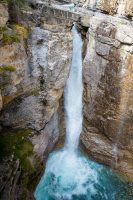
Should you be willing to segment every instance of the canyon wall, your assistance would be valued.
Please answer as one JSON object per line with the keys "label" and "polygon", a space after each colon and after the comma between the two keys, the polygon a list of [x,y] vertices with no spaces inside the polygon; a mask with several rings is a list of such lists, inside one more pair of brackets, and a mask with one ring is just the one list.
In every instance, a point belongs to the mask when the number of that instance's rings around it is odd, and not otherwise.
{"label": "canyon wall", "polygon": [[[21,200],[22,195],[26,195],[25,199],[33,199],[33,194],[23,192],[23,183],[17,180],[21,178],[22,180],[27,181],[25,187],[30,184],[25,177],[34,177],[35,171],[42,171],[42,168],[38,168],[37,162],[41,165],[42,161],[52,149],[58,141],[59,137],[65,133],[64,123],[63,98],[63,92],[65,84],[69,74],[69,68],[71,63],[72,47],[72,39],[71,28],[74,21],[82,35],[83,41],[83,78],[84,84],[83,107],[84,120],[83,121],[83,129],[80,140],[91,158],[108,165],[115,169],[125,176],[128,180],[133,181],[133,77],[133,24],[132,17],[133,15],[132,2],[126,1],[69,1],[65,1],[46,1],[41,3],[30,1],[33,8],[21,9],[21,16],[17,17],[17,23],[12,21],[13,19],[11,14],[8,10],[7,4],[4,3],[0,4],[0,31],[0,111],[0,136],[9,136],[10,129],[19,130],[22,134],[21,140],[26,142],[23,147],[27,146],[27,140],[33,151],[31,155],[25,153],[26,157],[34,169],[31,173],[23,171],[21,160],[22,156],[12,148],[12,156],[3,160],[0,167],[2,170],[0,180],[0,194],[2,199],[8,199],[12,192],[12,198],[16,197]],[[4,175],[8,172],[10,173],[3,186]],[[30,130],[30,134],[26,135],[25,130]],[[18,193],[17,184],[21,189]],[[74,3],[74,5],[68,5],[67,3]],[[9,187],[9,193],[5,193]],[[9,141],[6,138],[7,146]],[[33,180],[36,184],[37,179]],[[63,6],[62,4],[67,4],[67,6]],[[29,187],[28,190],[34,189]],[[15,172],[16,176],[12,176]]]}
{"label": "canyon wall", "polygon": [[78,0],[80,1],[76,0],[65,0],[65,2],[74,3],[76,5],[82,6],[92,10],[100,11],[111,15],[116,15],[114,14],[123,15],[128,17],[132,17],[133,15],[133,1],[131,0],[132,1],[126,0]]}
{"label": "canyon wall", "polygon": [[100,14],[101,15],[96,15],[90,18],[90,25],[87,34],[87,47],[86,54],[83,64],[84,62],[84,120],[83,133],[81,138],[84,145],[85,145],[92,157],[99,161],[107,164],[119,170],[130,179],[133,180],[133,127],[132,123],[133,103],[133,98],[132,94],[133,88],[133,75],[132,71],[133,65],[132,58],[133,60],[133,28],[128,21],[121,19],[104,16]]}
{"label": "canyon wall", "polygon": [[[71,23],[68,27],[67,22],[60,25],[59,23],[53,24],[50,20],[46,22],[43,15],[39,20],[36,12],[40,10],[35,10],[34,15],[32,12],[26,13],[23,10],[19,23],[8,23],[10,16],[7,5],[7,4],[0,4],[1,13],[3,13],[0,19],[0,58],[1,62],[0,67],[0,107],[1,111],[0,116],[0,167],[0,199],[24,199],[26,200],[33,199],[33,191],[43,170],[42,163],[57,141],[59,136],[60,124],[59,124],[61,108],[60,103],[63,93],[63,88],[68,77],[72,51],[72,35],[70,30]],[[36,25],[40,19],[41,23],[41,26]]]}
{"label": "canyon wall", "polygon": [[[1,66],[0,70],[1,74],[1,107],[2,109],[0,119],[1,123],[1,127],[24,128],[30,128],[36,132],[40,133],[41,145],[36,146],[36,149],[40,155],[43,154],[44,150],[48,144],[49,137],[52,137],[52,141],[57,140],[59,132],[58,129],[58,115],[59,101],[62,96],[64,86],[68,76],[71,57],[72,43],[72,36],[69,28],[66,28],[65,22],[62,26],[57,24],[52,25],[43,21],[41,27],[30,27],[30,30],[27,34],[26,39],[21,37],[19,41],[12,41],[11,44],[4,44],[4,39],[5,35],[11,38],[13,30],[7,27],[5,31],[1,35],[2,39],[1,40],[0,54]],[[16,30],[18,27],[18,33],[26,27],[22,25],[18,26],[16,25]],[[34,144],[36,139],[33,138]],[[36,143],[39,143],[38,138]]]}

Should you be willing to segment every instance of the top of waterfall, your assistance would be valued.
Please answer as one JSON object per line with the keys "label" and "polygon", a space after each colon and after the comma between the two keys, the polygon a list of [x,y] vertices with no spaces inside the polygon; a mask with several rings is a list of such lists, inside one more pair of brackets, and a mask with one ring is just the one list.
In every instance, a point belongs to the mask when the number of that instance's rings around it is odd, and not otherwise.
{"label": "top of waterfall", "polygon": [[79,42],[78,43],[79,48],[81,44],[81,48],[82,46],[82,41],[81,34],[82,33],[78,32],[77,28],[76,23],[73,23],[73,25],[72,30],[71,30],[74,35],[75,33],[76,39],[75,37],[74,41],[77,40],[77,37]]}
{"label": "top of waterfall", "polygon": [[73,26],[71,31],[73,32],[71,33],[75,33],[78,34],[81,38],[81,36],[77,29],[76,24],[77,23],[73,23]]}

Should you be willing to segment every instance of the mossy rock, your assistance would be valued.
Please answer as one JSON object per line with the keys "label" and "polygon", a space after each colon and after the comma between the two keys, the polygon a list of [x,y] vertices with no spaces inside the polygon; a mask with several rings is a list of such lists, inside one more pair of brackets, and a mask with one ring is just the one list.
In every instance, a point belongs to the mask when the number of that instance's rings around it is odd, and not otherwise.
{"label": "mossy rock", "polygon": [[11,73],[15,72],[16,71],[16,67],[12,65],[2,65],[4,66],[0,66],[0,87],[2,88],[7,87],[7,85],[11,84]]}
{"label": "mossy rock", "polygon": [[0,66],[0,74],[4,73],[5,72],[12,72],[16,71],[16,67],[12,65],[2,65],[4,66]]}
{"label": "mossy rock", "polygon": [[[3,45],[11,45],[11,44],[16,42],[17,43],[21,42],[21,39],[24,39],[22,38],[27,37],[27,29],[22,26],[17,25],[13,25],[12,28],[12,29],[7,28],[9,27],[0,27],[0,33],[2,36],[2,37],[1,41]],[[18,28],[15,28],[16,27]]]}
{"label": "mossy rock", "polygon": [[36,88],[30,91],[27,91],[26,94],[26,96],[38,96],[39,92],[40,91]]}
{"label": "mossy rock", "polygon": [[[19,187],[21,191],[18,199],[24,200],[29,199],[29,195],[33,195],[33,193],[43,171],[43,164],[38,156],[34,153],[33,148],[33,146],[29,138],[30,138],[32,132],[31,130],[19,129],[10,130],[5,130],[0,133],[0,161],[1,163],[5,161],[7,157],[8,158],[13,157],[13,163],[15,160],[19,160],[20,165],[19,170],[21,169],[21,175],[19,178],[19,182],[17,183],[17,187]],[[17,173],[16,170],[15,173]],[[14,164],[10,165],[11,166]],[[9,169],[12,170],[14,169]]]}
{"label": "mossy rock", "polygon": [[20,160],[21,165],[24,170],[31,170],[32,167],[28,158],[29,157],[33,154],[33,147],[31,142],[27,140],[27,138],[31,133],[31,131],[29,130],[10,130],[12,131],[7,131],[0,134],[0,159],[1,161],[4,157],[9,156],[12,154],[18,159]]}
{"label": "mossy rock", "polygon": [[3,36],[2,41],[4,45],[9,45],[15,42],[17,43],[20,42],[20,39],[18,35],[14,32],[15,33],[3,33]]}
{"label": "mossy rock", "polygon": [[30,31],[27,27],[20,24],[14,24],[13,27],[14,32],[21,38],[23,39],[27,39],[29,31]]}
{"label": "mossy rock", "polygon": [[0,36],[1,40],[0,38],[1,42],[1,44],[6,45],[10,45],[14,43],[19,43],[27,39],[28,37],[29,31],[30,33],[30,28],[27,27],[21,24],[14,24],[10,27],[12,28],[10,29],[7,27],[0,27],[0,32],[1,38]]}
{"label": "mossy rock", "polygon": [[4,33],[6,31],[6,27],[1,27],[0,25],[0,34]]}

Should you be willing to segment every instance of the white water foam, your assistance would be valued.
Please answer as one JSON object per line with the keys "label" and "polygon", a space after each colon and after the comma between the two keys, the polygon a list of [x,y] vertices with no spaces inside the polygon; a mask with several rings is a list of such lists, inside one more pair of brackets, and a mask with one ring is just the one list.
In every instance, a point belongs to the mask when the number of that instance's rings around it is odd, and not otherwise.
{"label": "white water foam", "polygon": [[73,54],[71,67],[69,77],[66,84],[65,91],[65,112],[66,132],[66,141],[65,145],[66,149],[73,151],[77,149],[79,141],[80,134],[82,130],[82,94],[83,90],[82,77],[82,40],[80,35],[77,31],[74,25],[72,30],[73,34]]}

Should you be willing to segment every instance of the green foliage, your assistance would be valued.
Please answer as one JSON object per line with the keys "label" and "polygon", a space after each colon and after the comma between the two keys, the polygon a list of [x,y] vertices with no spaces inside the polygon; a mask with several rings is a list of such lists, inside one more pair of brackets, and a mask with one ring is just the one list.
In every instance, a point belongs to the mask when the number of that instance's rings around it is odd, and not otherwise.
{"label": "green foliage", "polygon": [[0,25],[0,34],[4,33],[6,31],[6,27],[1,27]]}
{"label": "green foliage", "polygon": [[9,156],[13,154],[15,157],[16,158],[20,160],[20,164],[21,164],[23,170],[26,171],[32,171],[33,169],[31,163],[29,159],[30,156],[33,155],[33,148],[32,144],[27,138],[31,133],[31,131],[29,130],[9,130],[11,131],[7,131],[0,134],[0,159],[1,161],[4,157]]}
{"label": "green foliage", "polygon": [[29,139],[30,136],[32,132],[30,131],[32,130],[18,129],[7,129],[9,130],[4,130],[4,131],[0,133],[0,161],[5,160],[3,159],[11,156],[14,155],[13,160],[13,161],[18,160],[19,160],[21,169],[21,174],[19,179],[18,184],[20,187],[22,192],[20,194],[20,198],[18,199],[24,200],[29,199],[29,193],[33,192],[40,178],[40,176],[43,170],[43,164],[40,159],[33,151],[33,146]]}
{"label": "green foliage", "polygon": [[29,31],[30,31],[28,28],[20,24],[14,24],[13,26],[13,30],[19,38],[23,39],[27,39]]}
{"label": "green foliage", "polygon": [[0,66],[0,74],[4,73],[5,72],[14,72],[16,70],[15,66],[10,65],[6,65],[4,66]]}
{"label": "green foliage", "polygon": [[14,32],[15,33],[7,34],[9,33],[4,33],[3,35],[2,42],[5,44],[3,45],[7,45],[8,43],[8,45],[13,43],[16,42],[20,42],[20,40],[17,34]]}
{"label": "green foliage", "polygon": [[12,29],[8,29],[7,27],[0,27],[0,33],[2,36],[1,42],[5,45],[9,45],[15,42],[19,43],[20,42],[25,39],[27,39],[29,31],[31,30],[25,26],[24,26],[20,24],[13,24],[12,27]]}
{"label": "green foliage", "polygon": [[10,84],[11,79],[10,78],[9,72],[13,72],[17,70],[16,69],[15,66],[9,65],[3,65],[1,66],[0,67],[0,88],[4,88],[5,87],[9,84]]}
{"label": "green foliage", "polygon": [[39,181],[41,173],[42,173],[43,169],[43,165],[40,159],[33,151],[33,146],[31,142],[30,143],[29,138],[31,134],[31,130],[19,129],[9,129],[0,133],[0,160],[1,162],[4,158],[9,157],[12,155],[14,155],[14,160],[18,159],[20,162],[21,169],[22,169],[20,178],[18,183],[20,187],[21,189],[22,187],[22,192],[20,195],[20,199],[23,200],[29,199],[29,191],[32,192],[34,191],[38,181]]}
{"label": "green foliage", "polygon": [[11,3],[9,2],[14,3],[21,5],[19,4],[23,4],[27,1],[25,0],[0,0],[0,3]]}
{"label": "green foliage", "polygon": [[11,25],[12,22],[12,24],[15,23],[20,23],[22,19],[21,16],[22,18],[22,10],[27,11],[31,10],[31,8],[27,0],[0,0],[1,3],[5,3],[8,4],[9,21]]}
{"label": "green foliage", "polygon": [[9,4],[10,4],[14,5],[20,9],[20,10],[23,9],[28,9],[26,8],[30,5],[28,5],[28,1],[26,0],[4,0]]}
{"label": "green foliage", "polygon": [[15,42],[20,42],[20,38],[18,32],[14,30],[10,30],[10,32],[7,27],[0,27],[0,34],[2,35],[2,39],[1,40],[4,45],[11,44]]}

